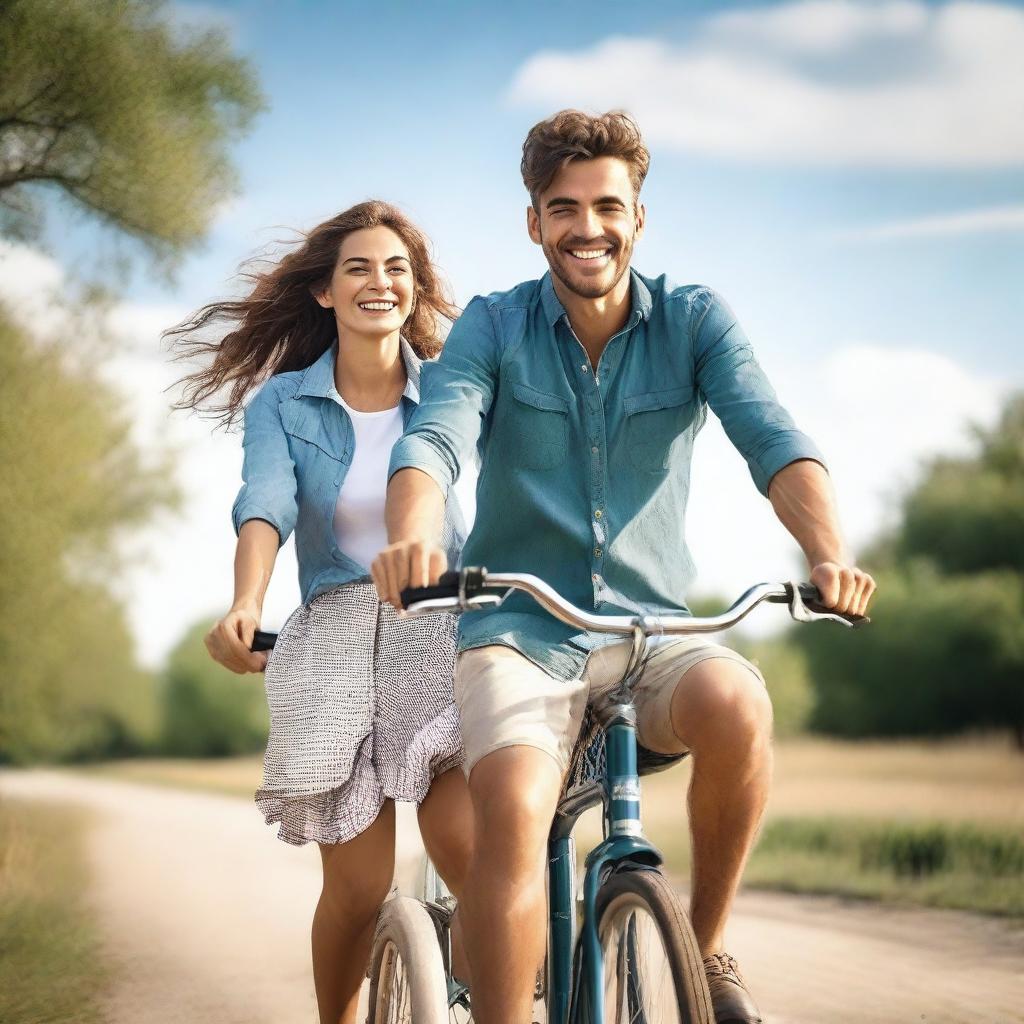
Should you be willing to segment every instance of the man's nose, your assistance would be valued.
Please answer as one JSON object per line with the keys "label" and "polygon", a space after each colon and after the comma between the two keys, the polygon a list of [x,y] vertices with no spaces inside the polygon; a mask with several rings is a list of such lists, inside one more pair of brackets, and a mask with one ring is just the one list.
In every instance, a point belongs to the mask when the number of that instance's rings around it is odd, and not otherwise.
{"label": "man's nose", "polygon": [[597,212],[591,208],[580,207],[574,227],[578,237],[582,240],[593,240],[603,236],[603,226]]}

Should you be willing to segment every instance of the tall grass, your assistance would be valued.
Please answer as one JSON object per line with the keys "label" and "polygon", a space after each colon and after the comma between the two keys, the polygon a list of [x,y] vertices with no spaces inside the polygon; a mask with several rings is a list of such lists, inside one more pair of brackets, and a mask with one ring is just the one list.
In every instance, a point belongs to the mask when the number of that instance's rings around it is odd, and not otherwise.
{"label": "tall grass", "polygon": [[[783,818],[770,821],[764,829],[744,876],[746,886],[804,893],[825,893],[974,911],[1024,918],[1024,836],[1009,827],[940,823],[904,823],[844,818]],[[687,843],[674,843],[664,851],[671,868],[678,871],[688,868],[689,851]]]}
{"label": "tall grass", "polygon": [[0,1021],[21,1024],[101,1024],[98,999],[107,978],[98,956],[98,934],[83,901],[88,881],[84,855],[85,819],[76,810],[5,800],[0,803]]}

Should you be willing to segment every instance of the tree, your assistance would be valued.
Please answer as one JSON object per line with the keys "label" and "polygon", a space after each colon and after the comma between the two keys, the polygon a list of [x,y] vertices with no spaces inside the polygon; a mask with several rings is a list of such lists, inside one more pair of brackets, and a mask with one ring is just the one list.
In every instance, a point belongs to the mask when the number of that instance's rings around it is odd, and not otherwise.
{"label": "tree", "polygon": [[224,756],[261,751],[267,742],[268,714],[261,677],[249,674],[240,676],[222,667],[211,659],[202,641],[210,623],[200,622],[190,629],[170,655],[163,681],[163,748],[168,753],[189,757]]}
{"label": "tree", "polygon": [[137,238],[155,254],[170,261],[201,238],[219,205],[236,190],[236,176],[227,154],[227,145],[246,129],[263,103],[253,73],[245,61],[233,55],[222,30],[187,30],[170,22],[164,0],[1,0],[0,5],[0,203],[8,232],[25,239],[40,232],[39,186],[50,185],[121,232]]}
{"label": "tree", "polygon": [[0,464],[4,472],[4,497],[0,510],[0,761],[26,761],[44,758],[64,759],[119,752],[143,744],[155,727],[156,704],[151,680],[135,666],[133,646],[122,610],[106,586],[118,568],[118,541],[123,532],[147,522],[156,511],[175,507],[177,496],[166,459],[145,462],[132,442],[120,399],[87,365],[79,365],[64,348],[32,340],[0,310]]}
{"label": "tree", "polygon": [[864,559],[880,582],[872,608],[873,625],[854,634],[836,630],[800,629],[792,633],[793,641],[807,654],[816,695],[811,727],[843,735],[943,735],[974,728],[1009,728],[1024,749],[1024,394],[1010,397],[996,426],[990,430],[975,428],[976,452],[963,458],[939,457],[924,466],[920,479],[903,498],[901,521],[891,533],[879,539]]}

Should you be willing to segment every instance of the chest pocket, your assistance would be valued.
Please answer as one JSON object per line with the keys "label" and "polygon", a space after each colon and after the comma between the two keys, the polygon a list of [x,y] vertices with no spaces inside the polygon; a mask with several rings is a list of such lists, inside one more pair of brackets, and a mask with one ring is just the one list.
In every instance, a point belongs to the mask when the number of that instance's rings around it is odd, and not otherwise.
{"label": "chest pocket", "polygon": [[287,434],[305,444],[297,446],[293,443],[293,457],[301,455],[305,449],[306,454],[313,454],[304,445],[311,445],[334,460],[342,461],[343,439],[339,436],[340,432],[328,430],[319,401],[315,404],[300,400],[291,400],[284,403],[281,408],[282,423]]}
{"label": "chest pocket", "polygon": [[630,457],[636,467],[644,472],[662,472],[670,465],[673,449],[684,442],[680,440],[693,423],[696,410],[694,386],[684,386],[675,388],[627,397],[623,404],[627,416],[626,439]]}
{"label": "chest pocket", "polygon": [[512,463],[524,468],[546,470],[558,468],[566,459],[569,403],[564,397],[541,392],[522,384],[513,384],[511,388],[513,401],[508,404],[508,420],[512,443],[507,448]]}

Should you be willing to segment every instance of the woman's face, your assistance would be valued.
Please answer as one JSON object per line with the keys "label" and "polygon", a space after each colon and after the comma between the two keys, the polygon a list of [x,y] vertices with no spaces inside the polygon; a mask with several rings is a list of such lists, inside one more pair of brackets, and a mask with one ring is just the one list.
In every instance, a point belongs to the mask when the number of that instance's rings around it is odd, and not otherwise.
{"label": "woman's face", "polygon": [[315,296],[322,307],[334,309],[340,332],[377,337],[389,335],[400,330],[412,310],[414,295],[414,282],[408,250],[399,236],[388,227],[378,226],[353,232],[346,237],[339,250],[338,259],[329,284],[323,293]]}

